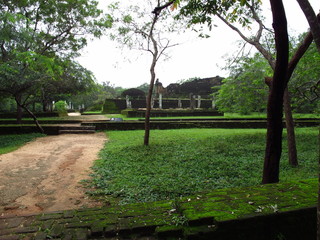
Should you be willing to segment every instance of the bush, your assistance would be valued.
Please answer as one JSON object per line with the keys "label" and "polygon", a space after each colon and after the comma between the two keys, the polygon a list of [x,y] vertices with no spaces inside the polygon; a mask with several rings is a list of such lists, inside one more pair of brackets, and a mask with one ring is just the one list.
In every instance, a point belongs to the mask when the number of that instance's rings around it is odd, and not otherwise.
{"label": "bush", "polygon": [[67,110],[67,105],[65,101],[61,101],[61,100],[55,103],[55,108],[58,113],[60,117],[65,116],[67,116],[68,115]]}
{"label": "bush", "polygon": [[104,104],[103,106],[102,113],[107,113],[112,114],[119,113],[119,109],[117,107],[115,103],[112,99],[106,99]]}

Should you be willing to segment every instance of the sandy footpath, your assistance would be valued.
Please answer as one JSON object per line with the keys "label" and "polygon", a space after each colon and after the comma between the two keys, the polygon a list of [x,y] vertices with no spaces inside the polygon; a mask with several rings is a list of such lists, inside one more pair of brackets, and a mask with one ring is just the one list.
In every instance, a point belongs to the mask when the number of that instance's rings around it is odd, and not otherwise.
{"label": "sandy footpath", "polygon": [[67,134],[55,136],[48,136],[36,139],[17,150],[7,154],[0,155],[0,216],[15,215],[20,215],[44,212],[64,210],[86,207],[100,206],[100,203],[91,200],[85,195],[85,191],[79,183],[80,180],[88,178],[93,161],[97,159],[98,153],[101,149],[106,141],[106,137],[104,133],[97,133],[93,134]]}

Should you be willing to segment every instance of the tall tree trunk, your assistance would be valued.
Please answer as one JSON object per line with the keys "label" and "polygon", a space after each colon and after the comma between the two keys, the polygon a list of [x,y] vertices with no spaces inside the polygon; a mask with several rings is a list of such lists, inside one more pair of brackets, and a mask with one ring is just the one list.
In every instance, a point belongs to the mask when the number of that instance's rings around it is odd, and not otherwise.
{"label": "tall tree trunk", "polygon": [[283,128],[282,124],[283,108],[283,97],[286,86],[289,49],[286,17],[282,1],[280,0],[270,0],[273,17],[273,26],[275,33],[275,38],[277,54],[275,70],[268,100],[267,115],[267,136],[265,156],[262,183],[275,183],[279,181],[279,167],[282,150],[282,134]]}
{"label": "tall tree trunk", "polygon": [[284,104],[284,108],[286,124],[287,134],[288,155],[289,159],[289,164],[292,166],[298,166],[298,162],[296,144],[294,127],[294,123],[292,115],[291,106],[290,96],[289,93],[288,88],[286,88],[284,94],[284,99],[283,97]]}
{"label": "tall tree trunk", "polygon": [[[287,134],[288,154],[289,164],[293,166],[297,166],[298,164],[297,153],[295,136],[294,127],[294,123],[292,115],[291,106],[290,96],[289,95],[288,88],[286,88],[284,93],[283,102],[285,115]],[[265,83],[269,86],[269,90],[270,90],[272,82],[272,78],[270,77],[265,77]]]}

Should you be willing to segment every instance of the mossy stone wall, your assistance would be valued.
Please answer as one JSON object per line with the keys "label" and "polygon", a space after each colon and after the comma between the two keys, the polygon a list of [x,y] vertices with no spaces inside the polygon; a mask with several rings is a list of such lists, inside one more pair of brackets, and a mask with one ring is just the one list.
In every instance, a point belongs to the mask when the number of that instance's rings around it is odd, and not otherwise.
{"label": "mossy stone wall", "polygon": [[64,211],[53,213],[22,217],[0,218],[0,239],[130,239],[206,239],[225,240],[229,239],[242,240],[277,240],[284,239],[293,240],[316,239],[316,211],[318,183],[317,178],[301,181],[280,183],[243,188],[222,189],[173,200],[115,206],[108,206],[100,208]]}
{"label": "mossy stone wall", "polygon": [[[189,120],[185,121],[181,119],[177,121],[165,120],[157,121],[151,120],[150,125],[150,129],[171,129],[194,128],[238,128],[242,129],[247,128],[266,128],[267,124],[266,120],[257,121],[255,120],[227,120],[223,121],[209,120],[197,121]],[[83,124],[96,126],[96,130],[143,130],[145,126],[144,125],[144,121],[141,120],[137,121],[132,121],[127,120],[120,122],[111,121],[99,122],[87,122]],[[295,123],[296,126],[303,127],[310,127],[317,126],[320,124],[316,121],[312,121],[304,122],[300,121]],[[283,123],[284,128],[286,123]]]}

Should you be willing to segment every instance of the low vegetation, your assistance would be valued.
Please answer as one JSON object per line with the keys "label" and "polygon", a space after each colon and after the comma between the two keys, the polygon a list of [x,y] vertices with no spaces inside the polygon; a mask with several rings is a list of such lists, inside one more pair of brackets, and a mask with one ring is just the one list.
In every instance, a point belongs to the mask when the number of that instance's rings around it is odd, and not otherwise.
{"label": "low vegetation", "polygon": [[[265,130],[261,129],[180,129],[176,130],[156,130],[152,131],[150,147],[142,147],[143,131],[111,131],[107,133],[109,140],[100,154],[101,159],[96,162],[93,168],[92,180],[88,183],[93,189],[90,194],[98,196],[111,196],[123,203],[150,201],[165,199],[171,199],[187,195],[219,188],[256,185],[260,184],[265,146]],[[318,128],[300,128],[296,130],[299,166],[295,168],[289,166],[286,148],[286,135],[283,136],[283,144],[284,148],[281,163],[281,181],[300,179],[313,178],[317,176],[318,147]]]}
{"label": "low vegetation", "polygon": [[29,134],[22,134],[4,135],[0,135],[0,154],[4,154],[15,150],[17,149],[26,143],[31,141],[38,137],[45,136],[42,134],[36,133],[33,133]]}

